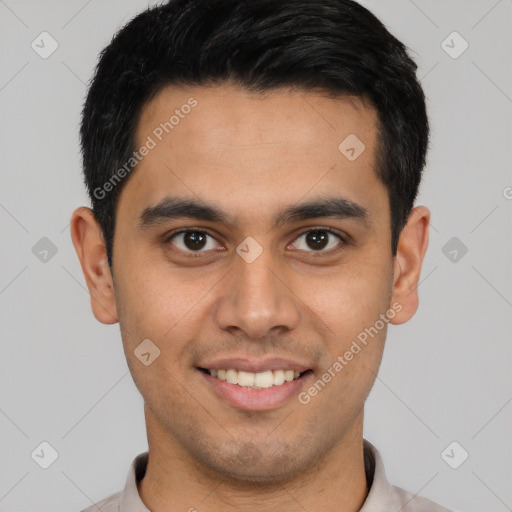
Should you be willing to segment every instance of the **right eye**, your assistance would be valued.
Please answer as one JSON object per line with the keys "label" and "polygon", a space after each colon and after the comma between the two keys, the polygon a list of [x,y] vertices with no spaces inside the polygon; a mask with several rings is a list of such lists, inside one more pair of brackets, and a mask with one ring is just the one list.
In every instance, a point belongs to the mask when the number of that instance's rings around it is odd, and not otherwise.
{"label": "right eye", "polygon": [[204,229],[188,229],[172,233],[165,238],[165,243],[169,243],[178,248],[187,257],[197,257],[208,251],[218,249],[219,244],[209,232],[202,230]]}

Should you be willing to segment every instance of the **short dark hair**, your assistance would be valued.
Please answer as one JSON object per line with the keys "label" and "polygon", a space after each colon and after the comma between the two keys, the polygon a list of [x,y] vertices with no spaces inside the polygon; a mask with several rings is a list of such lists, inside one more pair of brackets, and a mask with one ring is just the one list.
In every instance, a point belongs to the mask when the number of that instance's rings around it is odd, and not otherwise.
{"label": "short dark hair", "polygon": [[320,90],[337,97],[351,95],[369,100],[379,115],[376,174],[388,191],[391,219],[391,252],[395,257],[400,234],[407,221],[417,195],[428,147],[429,127],[423,90],[416,76],[417,67],[404,44],[397,40],[371,12],[351,0],[170,0],[164,4],[150,8],[139,14],[120,30],[102,51],[83,107],[80,133],[84,175],[94,214],[102,229],[109,263],[111,268],[117,199],[129,175],[116,186],[103,187],[131,157],[135,149],[137,124],[143,107],[165,87],[171,85],[215,85],[230,81],[252,92],[264,92],[283,87],[291,87],[306,91]]}

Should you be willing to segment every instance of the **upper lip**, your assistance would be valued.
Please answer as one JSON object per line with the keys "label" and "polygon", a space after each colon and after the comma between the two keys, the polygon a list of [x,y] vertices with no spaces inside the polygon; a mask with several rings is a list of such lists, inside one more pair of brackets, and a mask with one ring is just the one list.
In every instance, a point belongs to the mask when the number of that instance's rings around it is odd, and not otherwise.
{"label": "upper lip", "polygon": [[208,361],[198,366],[201,368],[221,370],[234,369],[254,373],[258,373],[271,370],[291,370],[303,372],[311,368],[299,362],[288,359],[279,358],[252,360],[245,358],[227,358]]}

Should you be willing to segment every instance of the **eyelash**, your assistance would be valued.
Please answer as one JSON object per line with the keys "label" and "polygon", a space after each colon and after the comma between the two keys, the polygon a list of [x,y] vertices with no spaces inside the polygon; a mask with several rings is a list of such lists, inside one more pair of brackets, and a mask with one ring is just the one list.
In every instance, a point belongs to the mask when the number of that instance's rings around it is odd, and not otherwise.
{"label": "eyelash", "polygon": [[[319,257],[325,255],[331,255],[336,254],[341,251],[343,246],[349,245],[348,237],[344,237],[339,233],[329,228],[317,227],[313,227],[302,232],[293,240],[295,241],[304,235],[314,231],[319,231],[328,233],[338,238],[341,242],[335,249],[331,249],[327,251],[304,251],[312,253],[313,257]],[[193,232],[197,233],[206,234],[215,240],[215,234],[205,228],[187,228],[168,234],[164,239],[164,243],[167,244],[175,237],[181,234]],[[203,257],[203,256],[206,251],[196,251],[186,252],[179,249],[173,252],[178,252],[186,257],[191,258]]]}

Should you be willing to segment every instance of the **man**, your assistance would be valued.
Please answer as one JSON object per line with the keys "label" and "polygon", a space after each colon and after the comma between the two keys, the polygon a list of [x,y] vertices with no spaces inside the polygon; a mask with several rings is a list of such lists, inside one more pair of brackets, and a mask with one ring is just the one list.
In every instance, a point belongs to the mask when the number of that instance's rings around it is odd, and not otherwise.
{"label": "man", "polygon": [[402,324],[413,316],[418,306],[417,286],[428,241],[429,210],[422,206],[413,207],[425,162],[429,133],[424,94],[415,76],[416,67],[404,48],[370,12],[351,0],[250,0],[174,0],[144,12],[127,24],[103,51],[84,106],[81,133],[85,178],[93,208],[78,208],[72,216],[71,235],[89,288],[93,313],[102,324],[119,323],[129,368],[144,399],[149,451],[135,458],[124,490],[87,509],[124,512],[317,510],[328,511],[447,511],[443,507],[388,484],[378,450],[363,438],[364,404],[379,370],[388,324]]}

